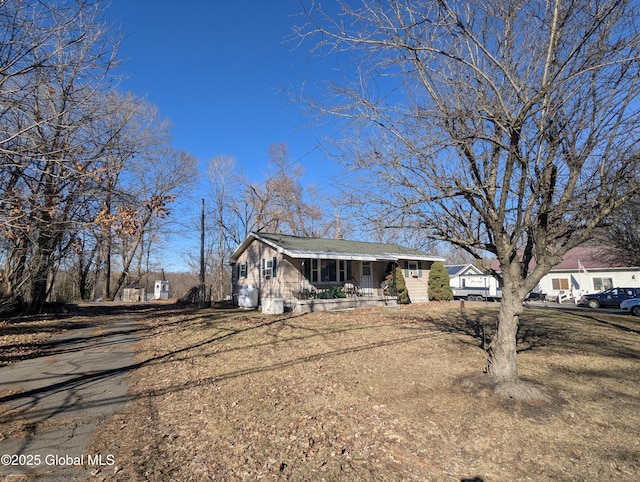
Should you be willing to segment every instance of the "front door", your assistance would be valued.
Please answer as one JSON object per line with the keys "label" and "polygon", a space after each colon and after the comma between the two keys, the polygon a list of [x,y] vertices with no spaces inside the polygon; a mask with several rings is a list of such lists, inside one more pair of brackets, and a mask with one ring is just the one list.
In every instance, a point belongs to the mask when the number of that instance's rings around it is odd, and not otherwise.
{"label": "front door", "polygon": [[360,286],[362,294],[373,294],[372,271],[372,265],[370,261],[363,261],[361,264],[361,271]]}

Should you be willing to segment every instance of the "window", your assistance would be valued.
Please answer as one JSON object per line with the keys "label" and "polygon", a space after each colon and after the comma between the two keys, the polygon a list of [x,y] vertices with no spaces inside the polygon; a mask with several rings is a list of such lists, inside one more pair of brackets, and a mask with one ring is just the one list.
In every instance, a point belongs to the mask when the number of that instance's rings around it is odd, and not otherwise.
{"label": "window", "polygon": [[241,278],[245,278],[247,277],[248,267],[248,262],[244,262],[246,263],[241,263],[239,266],[239,277]]}
{"label": "window", "polygon": [[312,282],[318,282],[320,278],[319,264],[319,260],[315,259],[311,259],[308,264],[310,267],[310,278]]}
{"label": "window", "polygon": [[263,278],[269,278],[276,277],[276,257],[271,258],[263,258],[261,262],[261,269]]}
{"label": "window", "polygon": [[336,260],[322,259],[324,260],[320,260],[321,281],[325,282],[337,281],[336,272]]}
{"label": "window", "polygon": [[594,289],[597,291],[602,291],[610,288],[614,285],[613,284],[612,278],[608,278],[598,277],[597,278],[593,278]]}
{"label": "window", "polygon": [[314,283],[344,282],[352,279],[351,262],[346,260],[324,259],[306,259],[303,263],[305,278]]}
{"label": "window", "polygon": [[405,261],[404,264],[405,271],[404,274],[405,278],[412,275],[418,277],[422,277],[422,265],[421,261]]}
{"label": "window", "polygon": [[554,278],[550,281],[552,281],[552,289],[555,290],[568,290],[569,288],[569,284],[568,279],[564,278]]}
{"label": "window", "polygon": [[352,276],[351,269],[351,262],[346,260],[338,260],[338,277],[337,281],[344,282],[351,280]]}

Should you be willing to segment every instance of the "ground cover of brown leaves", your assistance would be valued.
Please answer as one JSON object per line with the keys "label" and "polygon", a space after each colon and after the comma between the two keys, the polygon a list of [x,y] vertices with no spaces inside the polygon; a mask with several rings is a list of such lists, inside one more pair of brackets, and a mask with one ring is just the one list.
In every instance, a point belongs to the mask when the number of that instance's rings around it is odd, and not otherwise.
{"label": "ground cover of brown leaves", "polygon": [[519,361],[522,378],[537,384],[546,398],[527,402],[501,398],[481,382],[485,356],[482,346],[483,328],[490,338],[497,307],[468,304],[464,312],[456,305],[434,303],[390,309],[379,308],[333,313],[274,316],[235,310],[173,311],[139,320],[146,327],[137,344],[139,367],[131,376],[131,402],[98,435],[91,450],[115,455],[119,472],[113,474],[107,469],[97,475],[107,480],[457,480],[495,481],[518,480],[638,480],[640,476],[640,322],[638,318],[546,308],[527,310],[521,324]]}
{"label": "ground cover of brown leaves", "polygon": [[72,330],[90,327],[99,330],[106,325],[110,324],[110,315],[120,315],[135,316],[141,319],[150,316],[154,317],[156,312],[167,308],[166,304],[160,303],[133,305],[129,303],[82,303],[74,305],[55,304],[44,308],[52,308],[52,311],[39,314],[0,318],[0,367],[28,359],[49,355],[55,355],[57,350],[62,350],[66,348],[56,343],[50,343],[50,339],[55,335]]}

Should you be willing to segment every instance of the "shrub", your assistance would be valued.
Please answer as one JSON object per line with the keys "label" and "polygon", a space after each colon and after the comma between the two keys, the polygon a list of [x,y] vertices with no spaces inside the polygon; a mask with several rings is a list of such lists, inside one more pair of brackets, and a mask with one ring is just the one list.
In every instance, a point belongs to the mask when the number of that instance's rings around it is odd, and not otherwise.
{"label": "shrub", "polygon": [[407,304],[411,303],[405,281],[402,268],[395,266],[395,284],[394,286],[393,276],[392,272],[386,275],[385,279],[387,283],[385,290],[385,294],[390,296],[397,295],[397,304]]}
{"label": "shrub", "polygon": [[318,299],[329,299],[346,298],[346,295],[341,287],[337,286],[331,286],[326,290],[319,292],[317,296]]}
{"label": "shrub", "polygon": [[453,299],[453,294],[450,285],[450,278],[444,266],[441,262],[435,262],[431,268],[428,281],[428,294],[429,300],[436,301],[448,301]]}

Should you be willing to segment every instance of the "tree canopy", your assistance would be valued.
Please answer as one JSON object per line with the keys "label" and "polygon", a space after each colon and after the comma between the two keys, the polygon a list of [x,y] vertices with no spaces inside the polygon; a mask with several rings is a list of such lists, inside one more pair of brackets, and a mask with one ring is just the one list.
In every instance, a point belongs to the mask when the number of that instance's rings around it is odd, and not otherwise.
{"label": "tree canopy", "polygon": [[[141,255],[143,238],[149,240],[150,225],[168,215],[168,205],[194,172],[192,159],[171,149],[169,132],[154,107],[129,95],[118,92],[115,72],[119,39],[109,31],[102,18],[102,4],[90,0],[79,2],[0,2],[0,123],[0,310],[8,305],[37,313],[49,296],[58,270],[63,266],[76,271],[81,293],[86,293],[90,270],[94,273],[94,285],[101,270],[109,280],[111,256],[117,253],[122,257],[121,272],[128,271],[133,255]],[[104,296],[114,296],[108,288]]]}
{"label": "tree canopy", "polygon": [[[328,96],[312,100],[321,113],[344,119],[345,142],[337,144],[337,154],[360,184],[351,180],[348,187],[365,186],[355,196],[372,202],[366,213],[371,221],[383,218],[390,228],[415,229],[435,239],[455,244],[479,258],[489,253],[499,260],[504,287],[497,333],[488,350],[487,372],[498,382],[517,382],[516,333],[524,297],[568,250],[588,240],[599,225],[639,189],[640,91],[640,41],[637,5],[634,1],[492,0],[483,2],[399,0],[361,2],[343,2],[340,15],[324,12],[311,3],[304,8],[308,22],[297,31],[303,40],[311,40],[314,53],[336,60],[341,72],[331,80]],[[528,271],[534,257],[536,267]]]}

